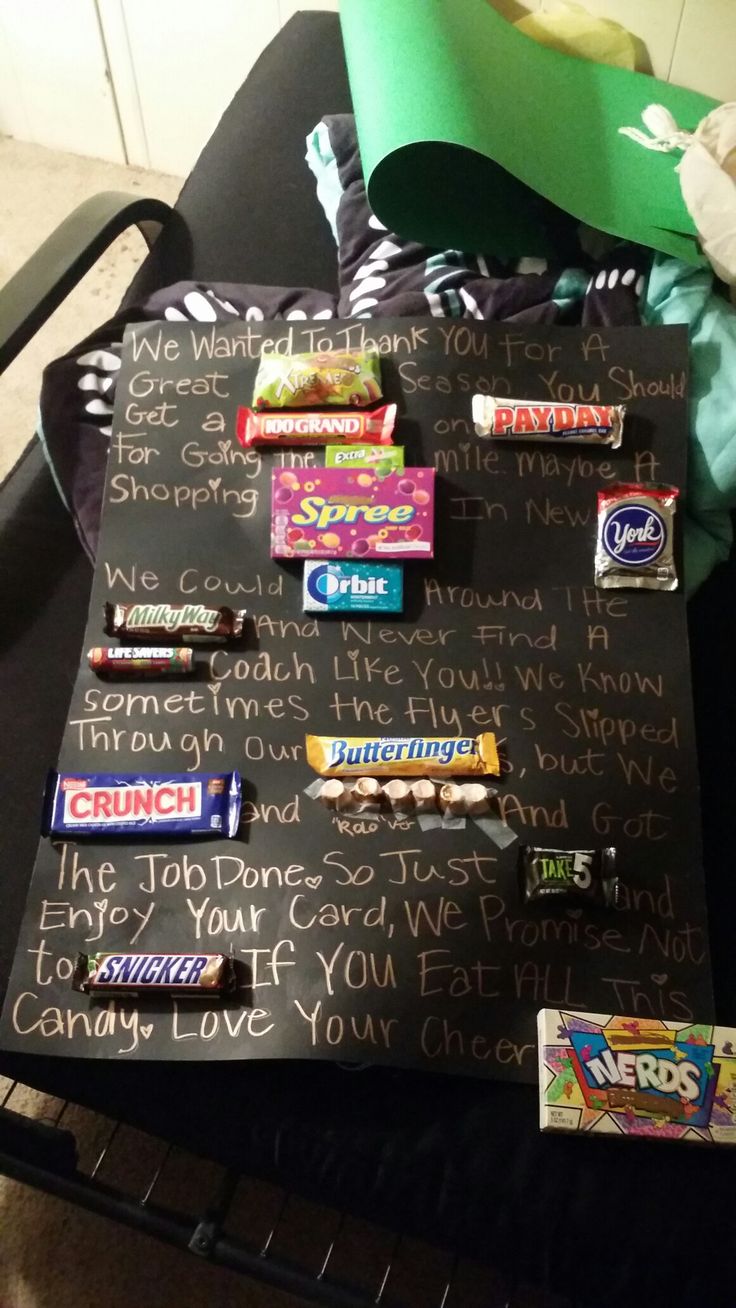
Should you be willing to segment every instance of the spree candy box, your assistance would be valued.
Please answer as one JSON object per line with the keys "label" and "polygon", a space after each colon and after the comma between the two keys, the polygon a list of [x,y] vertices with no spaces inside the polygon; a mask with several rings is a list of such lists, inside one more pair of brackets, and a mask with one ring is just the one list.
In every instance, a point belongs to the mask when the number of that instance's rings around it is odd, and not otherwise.
{"label": "spree candy box", "polygon": [[407,468],[379,478],[371,469],[332,468],[276,469],[272,475],[272,510],[271,555],[276,558],[330,558],[334,557],[424,559],[433,558],[434,492],[434,470],[429,468]]}

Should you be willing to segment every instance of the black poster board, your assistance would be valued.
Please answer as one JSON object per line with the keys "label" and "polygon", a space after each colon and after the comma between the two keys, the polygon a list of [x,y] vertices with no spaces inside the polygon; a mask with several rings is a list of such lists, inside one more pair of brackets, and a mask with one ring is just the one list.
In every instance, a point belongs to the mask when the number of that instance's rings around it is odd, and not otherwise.
{"label": "black poster board", "polygon": [[[86,642],[101,643],[104,600],[208,601],[246,606],[253,618],[241,649],[202,653],[196,682],[105,684],[81,662],[59,766],[88,771],[241,769],[247,781],[242,840],[116,845],[41,842],[2,1020],[3,1047],[49,1054],[154,1059],[313,1057],[390,1063],[477,1075],[534,1080],[535,1014],[541,1005],[687,1020],[712,1018],[685,606],[683,594],[602,591],[592,585],[597,489],[611,480],[653,479],[686,486],[686,332],[681,328],[602,331],[423,320],[345,324],[149,324],[128,329],[118,390],[101,541]],[[435,561],[405,564],[405,613],[386,620],[319,618],[301,613],[301,567],[269,558],[270,478],[273,466],[320,466],[324,451],[244,451],[234,439],[236,407],[250,400],[257,356],[270,343],[280,350],[360,346],[374,339],[382,351],[386,395],[399,403],[398,440],[406,445],[407,465],[433,464],[438,472]],[[500,788],[502,814],[519,839],[502,851],[476,828],[427,832],[397,817],[348,824],[306,796],[305,730],[323,734],[474,734],[495,729],[509,764]],[[77,949],[224,950],[233,945],[245,987],[221,1008],[186,1002],[89,1001],[69,989]],[[516,396],[629,403],[623,450],[495,445],[473,435],[469,402],[475,389]],[[615,911],[521,907],[515,874],[520,841],[555,846],[617,845],[626,893]]]}

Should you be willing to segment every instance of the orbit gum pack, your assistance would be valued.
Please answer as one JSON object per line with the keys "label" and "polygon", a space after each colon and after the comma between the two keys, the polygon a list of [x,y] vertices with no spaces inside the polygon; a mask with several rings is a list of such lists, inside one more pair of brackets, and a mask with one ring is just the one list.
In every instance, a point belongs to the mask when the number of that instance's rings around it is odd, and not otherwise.
{"label": "orbit gum pack", "polygon": [[429,468],[408,468],[380,477],[371,469],[334,468],[274,469],[272,477],[271,555],[275,558],[363,558],[429,559],[433,557],[434,537],[434,470]]}
{"label": "orbit gum pack", "polygon": [[556,1131],[736,1145],[736,1029],[695,1022],[684,1023],[604,1014],[542,1009],[538,1016],[540,1130]]}

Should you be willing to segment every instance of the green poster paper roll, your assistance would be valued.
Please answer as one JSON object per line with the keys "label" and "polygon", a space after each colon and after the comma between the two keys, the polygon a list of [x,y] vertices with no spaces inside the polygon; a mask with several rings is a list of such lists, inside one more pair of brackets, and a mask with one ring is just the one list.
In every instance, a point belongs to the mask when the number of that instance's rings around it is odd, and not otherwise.
{"label": "green poster paper roll", "polygon": [[512,26],[484,0],[341,0],[341,22],[370,207],[390,230],[435,247],[480,251],[504,258],[560,253],[560,210],[592,226],[698,264],[704,261],[697,244],[695,228],[682,199],[675,166],[679,156],[646,150],[618,132],[621,126],[641,126],[641,113],[651,102],[666,105],[682,129],[691,131],[718,101],[641,74],[582,60],[542,46]]}

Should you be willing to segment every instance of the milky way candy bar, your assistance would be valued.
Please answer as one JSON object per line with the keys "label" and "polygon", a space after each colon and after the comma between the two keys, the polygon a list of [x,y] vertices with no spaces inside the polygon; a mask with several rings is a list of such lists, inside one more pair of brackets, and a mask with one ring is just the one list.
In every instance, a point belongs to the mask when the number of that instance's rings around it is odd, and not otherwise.
{"label": "milky way candy bar", "polygon": [[104,605],[105,630],[108,635],[139,641],[161,642],[163,637],[175,638],[190,643],[194,641],[202,642],[235,640],[241,637],[246,610],[234,610],[227,606],[214,607],[198,604],[134,603],[113,604],[109,602]]}
{"label": "milky way candy bar", "polygon": [[162,992],[194,998],[209,998],[233,989],[235,977],[233,961],[229,956],[221,954],[183,953],[134,953],[101,951],[94,954],[79,953],[72,979],[73,989],[94,995],[107,995],[112,993],[143,994]]}
{"label": "milky way candy bar", "polygon": [[48,778],[44,802],[42,833],[73,838],[92,835],[100,837],[125,836],[152,839],[165,835],[204,835],[234,837],[239,824],[241,803],[241,778],[237,771],[221,774],[195,773],[173,774],[104,774],[60,773],[51,771]]}
{"label": "milky way candy bar", "polygon": [[603,444],[615,449],[621,445],[625,407],[611,405],[569,404],[521,400],[477,394],[473,397],[472,408],[475,431],[480,436],[515,440],[554,441],[565,444]]}

